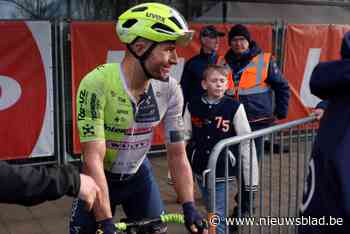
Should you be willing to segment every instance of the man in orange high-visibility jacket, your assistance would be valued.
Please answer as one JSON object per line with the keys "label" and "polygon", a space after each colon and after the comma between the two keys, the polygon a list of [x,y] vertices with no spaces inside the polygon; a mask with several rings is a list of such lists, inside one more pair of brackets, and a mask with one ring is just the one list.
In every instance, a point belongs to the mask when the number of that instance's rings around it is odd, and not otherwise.
{"label": "man in orange high-visibility jacket", "polygon": [[[238,99],[243,104],[247,114],[248,120],[253,131],[268,127],[272,125],[276,119],[284,119],[287,115],[289,98],[290,94],[288,82],[283,77],[276,63],[270,53],[266,53],[261,50],[255,41],[252,40],[249,31],[245,26],[239,24],[232,27],[229,33],[228,40],[230,47],[229,51],[225,54],[225,61],[227,65],[231,70],[233,82],[233,87],[229,90],[228,94]],[[255,141],[258,159],[262,157],[262,147],[263,139],[258,137]],[[242,194],[242,212],[244,213],[249,210],[249,197]],[[273,104],[272,92],[274,92],[275,98],[275,103]]]}

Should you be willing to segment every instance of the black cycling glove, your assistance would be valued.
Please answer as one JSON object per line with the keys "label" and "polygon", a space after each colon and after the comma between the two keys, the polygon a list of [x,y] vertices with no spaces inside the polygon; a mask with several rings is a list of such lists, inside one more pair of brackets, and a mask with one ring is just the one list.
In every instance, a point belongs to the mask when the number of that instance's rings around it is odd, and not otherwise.
{"label": "black cycling glove", "polygon": [[116,228],[113,222],[112,218],[107,218],[109,219],[102,220],[97,222],[97,229],[96,234],[116,234]]}
{"label": "black cycling glove", "polygon": [[[204,230],[208,228],[206,220],[202,217],[195,207],[193,202],[187,202],[182,205],[183,206],[183,210],[185,222],[186,227],[190,233],[195,233],[202,234]],[[191,230],[191,226],[194,225],[198,230],[198,232],[194,232]]]}

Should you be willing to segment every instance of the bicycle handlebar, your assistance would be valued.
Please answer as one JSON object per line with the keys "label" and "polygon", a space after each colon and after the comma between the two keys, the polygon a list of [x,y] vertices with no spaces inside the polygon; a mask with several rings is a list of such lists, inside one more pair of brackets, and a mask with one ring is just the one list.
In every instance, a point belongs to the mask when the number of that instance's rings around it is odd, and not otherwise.
{"label": "bicycle handlebar", "polygon": [[184,218],[183,214],[174,213],[170,214],[172,213],[168,214],[166,214],[162,215],[161,214],[159,218],[145,220],[141,221],[131,222],[130,223],[122,222],[116,223],[115,226],[116,227],[118,231],[125,231],[129,228],[134,227],[138,227],[145,226],[150,224],[159,222],[163,223],[167,223],[184,224]]}

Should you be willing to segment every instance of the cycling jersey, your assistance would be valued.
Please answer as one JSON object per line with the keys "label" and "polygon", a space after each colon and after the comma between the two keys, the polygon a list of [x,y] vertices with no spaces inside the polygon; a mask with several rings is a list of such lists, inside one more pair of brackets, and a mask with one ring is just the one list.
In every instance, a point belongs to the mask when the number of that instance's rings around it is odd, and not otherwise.
{"label": "cycling jersey", "polygon": [[171,143],[183,141],[184,126],[181,114],[182,110],[183,100],[181,89],[176,80],[172,78],[165,82],[152,79],[144,94],[138,103],[128,90],[126,81],[120,64],[114,63],[102,65],[98,67],[84,77],[79,86],[77,98],[77,118],[80,137],[81,142],[100,140],[106,140],[106,154],[104,160],[104,166],[106,170],[113,173],[128,174],[132,174],[136,173],[150,148],[153,134],[153,129],[164,118],[165,137],[167,143]]}

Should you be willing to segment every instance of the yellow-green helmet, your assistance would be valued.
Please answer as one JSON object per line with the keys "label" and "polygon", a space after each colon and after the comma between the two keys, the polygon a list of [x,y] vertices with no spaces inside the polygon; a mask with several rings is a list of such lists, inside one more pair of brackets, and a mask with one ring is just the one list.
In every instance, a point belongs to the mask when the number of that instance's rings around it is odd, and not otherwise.
{"label": "yellow-green helmet", "polygon": [[118,36],[122,42],[128,44],[133,42],[138,36],[155,42],[174,41],[178,44],[183,45],[187,45],[193,37],[194,31],[188,29],[188,26],[182,15],[176,10],[166,5],[158,3],[143,3],[145,4],[140,4],[131,8],[119,16],[116,28]]}

